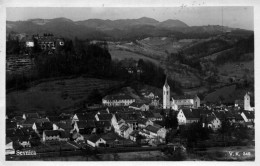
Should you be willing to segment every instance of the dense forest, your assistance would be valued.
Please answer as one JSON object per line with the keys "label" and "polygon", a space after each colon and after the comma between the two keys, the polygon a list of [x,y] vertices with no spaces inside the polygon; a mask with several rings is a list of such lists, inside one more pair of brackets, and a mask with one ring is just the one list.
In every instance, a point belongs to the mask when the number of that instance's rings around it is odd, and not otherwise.
{"label": "dense forest", "polygon": [[[35,74],[31,74],[25,73],[18,75],[8,76],[7,81],[7,89],[11,88],[24,89],[28,88],[31,82],[37,80],[55,77],[66,76],[70,76],[72,75],[77,76],[84,75],[88,77],[115,80],[125,81],[129,83],[135,81],[160,88],[163,86],[166,76],[164,73],[164,69],[148,61],[141,59],[138,61],[131,59],[127,59],[119,61],[112,61],[106,42],[102,43],[92,44],[87,40],[80,40],[76,38],[73,40],[66,40],[64,46],[57,48],[54,52],[50,52],[46,50],[40,50],[39,46],[36,44],[34,48],[31,53],[31,56],[34,61],[35,67]],[[177,89],[178,84],[172,80],[168,80],[170,86]],[[14,41],[10,40],[8,41],[10,48],[14,48],[17,43]],[[129,73],[129,68],[133,69],[133,73]],[[137,73],[138,68],[141,72]],[[14,54],[15,52],[9,51]],[[19,48],[19,44],[17,47]]]}

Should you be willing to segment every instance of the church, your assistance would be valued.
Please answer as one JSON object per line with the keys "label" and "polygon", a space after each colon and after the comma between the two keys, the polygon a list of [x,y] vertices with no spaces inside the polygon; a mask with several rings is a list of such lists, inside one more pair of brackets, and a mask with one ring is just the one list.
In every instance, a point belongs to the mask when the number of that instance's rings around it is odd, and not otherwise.
{"label": "church", "polygon": [[172,99],[171,101],[170,94],[170,87],[167,82],[167,78],[166,77],[165,83],[163,87],[163,109],[170,109],[170,108],[177,111],[178,109],[183,108],[196,108],[200,107],[200,99],[197,95],[193,96],[186,96],[176,97],[172,97]]}

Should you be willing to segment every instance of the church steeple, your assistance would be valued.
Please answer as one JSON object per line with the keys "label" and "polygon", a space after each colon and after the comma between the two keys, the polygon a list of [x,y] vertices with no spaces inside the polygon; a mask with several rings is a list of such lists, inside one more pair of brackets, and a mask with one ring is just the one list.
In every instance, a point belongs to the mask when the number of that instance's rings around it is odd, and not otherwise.
{"label": "church steeple", "polygon": [[167,81],[167,77],[166,77],[164,86],[163,87],[163,109],[169,109],[171,105],[170,102],[170,86],[169,86]]}
{"label": "church steeple", "polygon": [[169,86],[167,82],[167,75],[166,77],[164,86],[167,88]]}

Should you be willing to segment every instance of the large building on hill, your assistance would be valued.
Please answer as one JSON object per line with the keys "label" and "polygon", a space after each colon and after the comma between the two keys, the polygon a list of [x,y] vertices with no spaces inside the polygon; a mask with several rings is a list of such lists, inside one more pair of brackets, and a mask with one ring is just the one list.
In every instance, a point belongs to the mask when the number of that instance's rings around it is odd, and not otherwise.
{"label": "large building on hill", "polygon": [[197,95],[193,96],[188,96],[176,97],[172,97],[172,102],[170,99],[170,87],[167,82],[167,77],[164,85],[163,88],[163,109],[168,109],[173,108],[171,109],[177,110],[181,108],[196,108],[200,107],[200,99]]}
{"label": "large building on hill", "polygon": [[132,97],[128,95],[109,95],[105,96],[102,100],[102,104],[105,106],[128,106],[136,101],[135,100],[133,97]]}
{"label": "large building on hill", "polygon": [[57,47],[65,45],[64,44],[64,40],[60,38],[55,37],[53,34],[45,34],[42,36],[36,35],[32,35],[34,36],[32,37],[36,39],[38,44],[42,50],[55,50]]}

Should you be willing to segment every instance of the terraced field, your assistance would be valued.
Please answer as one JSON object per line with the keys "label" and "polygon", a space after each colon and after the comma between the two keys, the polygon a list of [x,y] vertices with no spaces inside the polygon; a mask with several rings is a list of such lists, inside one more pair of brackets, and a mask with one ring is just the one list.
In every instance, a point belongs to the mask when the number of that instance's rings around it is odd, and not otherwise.
{"label": "terraced field", "polygon": [[24,91],[19,91],[11,92],[6,95],[6,103],[7,107],[14,107],[18,109],[17,111],[26,111],[36,109],[40,111],[52,111],[56,109],[61,109],[69,107],[81,101],[86,99],[93,89],[98,89],[102,93],[103,93],[112,88],[119,86],[123,82],[90,78],[79,77],[72,79],[66,79],[44,82],[39,84]]}

